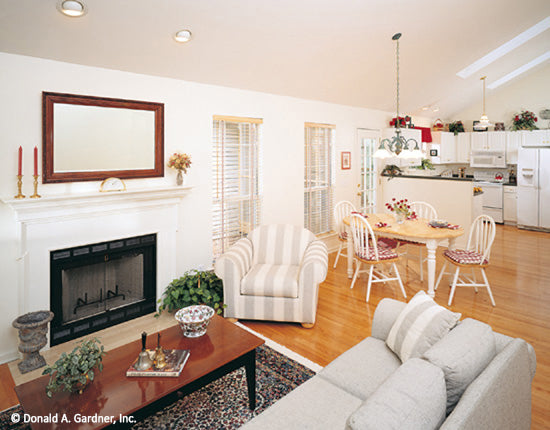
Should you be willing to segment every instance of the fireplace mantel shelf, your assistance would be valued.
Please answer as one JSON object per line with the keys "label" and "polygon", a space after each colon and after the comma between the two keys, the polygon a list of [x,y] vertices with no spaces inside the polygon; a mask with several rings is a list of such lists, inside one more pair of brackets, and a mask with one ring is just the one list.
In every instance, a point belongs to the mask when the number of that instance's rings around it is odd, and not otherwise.
{"label": "fireplace mantel shelf", "polygon": [[98,213],[104,214],[111,211],[119,211],[132,208],[145,208],[149,206],[156,207],[163,204],[176,204],[193,188],[190,186],[171,186],[167,187],[160,187],[122,191],[51,195],[35,199],[26,198],[22,199],[2,198],[1,201],[9,206],[15,211],[17,222],[43,222],[53,218],[57,219],[89,216]]}

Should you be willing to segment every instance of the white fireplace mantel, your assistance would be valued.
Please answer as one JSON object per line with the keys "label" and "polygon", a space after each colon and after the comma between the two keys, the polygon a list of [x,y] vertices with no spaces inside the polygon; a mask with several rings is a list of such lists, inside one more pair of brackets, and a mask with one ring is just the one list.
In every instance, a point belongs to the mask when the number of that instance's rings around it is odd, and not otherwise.
{"label": "white fireplace mantel", "polygon": [[176,236],[181,227],[180,222],[183,199],[191,190],[192,186],[171,186],[123,191],[52,195],[34,199],[27,198],[21,199],[8,198],[0,200],[13,209],[17,226],[18,254],[16,258],[18,265],[18,309],[20,314],[41,309],[50,309],[50,252],[59,249],[147,234],[157,234],[157,298],[161,295],[165,287],[176,276],[177,248]]}
{"label": "white fireplace mantel", "polygon": [[170,187],[139,189],[135,190],[54,195],[33,199],[29,198],[19,199],[10,198],[1,200],[16,212],[16,221],[24,223],[39,222],[46,222],[50,219],[57,222],[61,220],[75,218],[92,216],[99,213],[104,215],[110,212],[134,208],[157,207],[163,204],[175,204],[191,190],[191,186],[175,186]]}

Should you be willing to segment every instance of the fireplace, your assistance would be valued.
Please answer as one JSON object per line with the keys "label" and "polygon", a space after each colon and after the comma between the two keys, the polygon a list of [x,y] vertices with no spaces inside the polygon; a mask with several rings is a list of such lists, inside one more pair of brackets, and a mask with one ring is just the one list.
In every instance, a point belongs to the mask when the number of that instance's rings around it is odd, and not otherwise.
{"label": "fireplace", "polygon": [[156,307],[156,234],[152,234],[57,250],[50,252],[50,301],[51,309],[55,316],[51,324],[50,346],[56,345],[67,341],[155,311]]}

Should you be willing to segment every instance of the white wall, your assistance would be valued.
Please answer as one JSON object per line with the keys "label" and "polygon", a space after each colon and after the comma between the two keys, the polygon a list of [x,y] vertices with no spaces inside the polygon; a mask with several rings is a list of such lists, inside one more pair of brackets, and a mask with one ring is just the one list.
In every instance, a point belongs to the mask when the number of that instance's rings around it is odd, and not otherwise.
{"label": "white wall", "polygon": [[[486,113],[493,124],[496,122],[504,122],[507,130],[511,126],[513,117],[523,110],[528,110],[534,112],[538,118],[539,112],[543,109],[550,109],[550,100],[548,96],[550,93],[550,64],[549,64],[511,81],[493,90],[486,89]],[[466,128],[471,131],[473,120],[479,120],[482,108],[481,91],[479,101],[466,109],[452,116],[451,121],[462,120]],[[539,119],[538,124],[539,128],[547,128],[549,121]]]}
{"label": "white wall", "polygon": [[[41,92],[47,91],[160,102],[165,103],[165,154],[180,151],[190,153],[193,161],[187,182],[195,188],[183,201],[182,229],[177,238],[178,250],[177,263],[179,272],[200,266],[209,267],[211,263],[211,163],[212,115],[219,114],[263,118],[264,194],[263,221],[303,225],[303,165],[304,121],[336,124],[336,179],[335,200],[356,200],[357,164],[356,129],[360,127],[374,129],[384,128],[393,114],[385,112],[272,95],[267,94],[71,64],[29,57],[0,53],[0,150],[0,197],[11,198],[16,190],[17,148],[21,145],[24,151],[24,195],[32,195],[32,149],[37,145],[41,156],[42,129],[41,114]],[[11,208],[0,203],[0,272],[2,276],[0,320],[0,363],[16,357],[17,335],[10,323],[22,312],[36,309],[23,309],[18,300],[18,275],[16,226]],[[76,193],[98,189],[99,182],[41,185],[39,191],[44,196],[61,193]],[[166,169],[165,178],[127,180],[127,187],[131,189],[175,183],[175,172]],[[353,169],[343,171],[339,169],[340,151],[352,151]],[[414,118],[417,124],[428,123],[424,118]]]}

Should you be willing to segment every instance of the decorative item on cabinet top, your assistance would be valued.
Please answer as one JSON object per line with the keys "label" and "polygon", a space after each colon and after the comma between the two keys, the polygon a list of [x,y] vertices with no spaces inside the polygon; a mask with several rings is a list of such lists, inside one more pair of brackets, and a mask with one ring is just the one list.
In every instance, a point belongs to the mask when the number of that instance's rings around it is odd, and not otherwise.
{"label": "decorative item on cabinet top", "polygon": [[443,131],[445,127],[444,124],[441,119],[436,119],[433,124],[432,129],[434,131]]}
{"label": "decorative item on cabinet top", "polygon": [[511,130],[534,130],[538,129],[536,122],[538,122],[538,119],[534,113],[530,111],[524,110],[514,116],[512,125]]}
{"label": "decorative item on cabinet top", "polygon": [[449,132],[450,132],[454,133],[455,137],[459,133],[465,132],[464,126],[462,122],[463,121],[458,120],[457,121],[451,122],[449,125]]}

